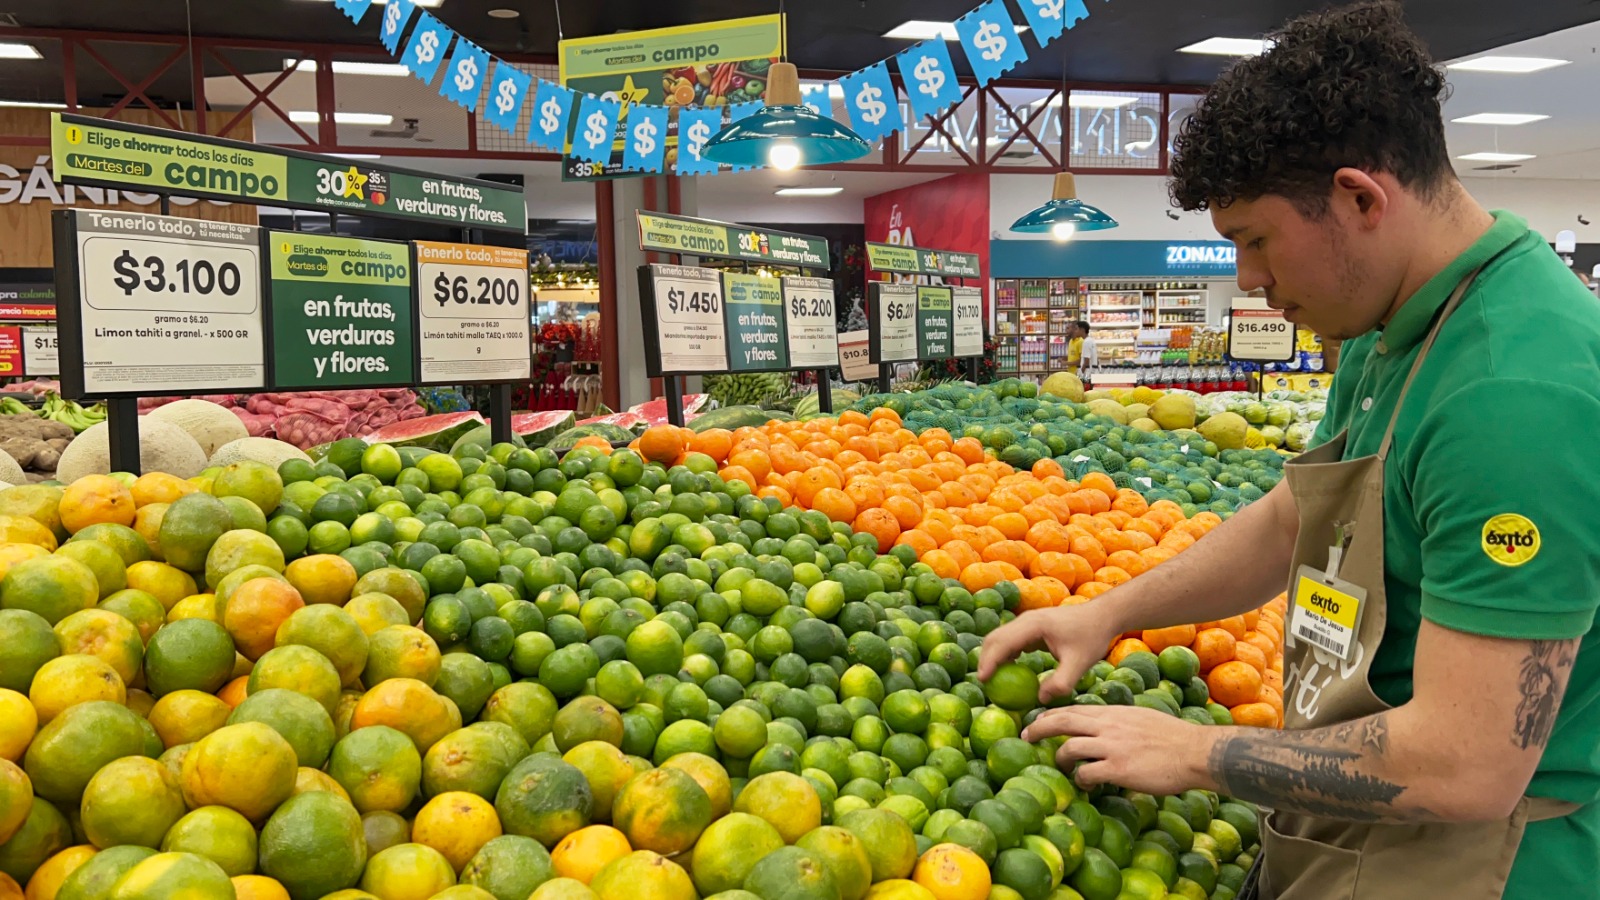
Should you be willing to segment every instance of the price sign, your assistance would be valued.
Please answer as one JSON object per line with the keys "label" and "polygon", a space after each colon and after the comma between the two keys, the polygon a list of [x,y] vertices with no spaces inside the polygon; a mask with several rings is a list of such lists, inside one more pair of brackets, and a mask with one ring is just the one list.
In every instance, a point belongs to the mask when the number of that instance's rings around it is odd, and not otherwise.
{"label": "price sign", "polygon": [[65,259],[58,268],[58,280],[67,275],[61,314],[64,343],[63,387],[74,397],[263,389],[266,385],[259,229],[253,226],[142,214],[73,210],[58,219],[64,232],[56,245],[76,247],[70,273]]}
{"label": "price sign", "polygon": [[1286,362],[1295,358],[1295,327],[1285,319],[1281,311],[1271,309],[1263,298],[1234,298],[1231,305],[1226,354],[1231,360],[1257,362]]}
{"label": "price sign", "polygon": [[771,371],[789,369],[783,291],[778,279],[738,273],[723,273],[728,356],[727,369],[734,371]]}
{"label": "price sign", "polygon": [[984,355],[984,340],[983,294],[981,289],[975,288],[956,287],[951,289],[952,299],[952,330],[953,356],[962,358]]}
{"label": "price sign", "polygon": [[838,350],[842,377],[846,381],[866,381],[879,377],[879,365],[872,360],[870,330],[860,330],[838,334]]}
{"label": "price sign", "polygon": [[271,254],[274,386],[285,389],[324,389],[415,384],[413,268],[408,245],[393,242],[287,232],[271,232],[268,237]]}
{"label": "price sign", "polygon": [[416,241],[419,332],[420,382],[428,383],[524,381],[531,377],[528,253],[523,249]]}
{"label": "price sign", "polygon": [[55,328],[45,328],[24,326],[21,331],[23,359],[23,371],[28,377],[57,376],[60,372],[58,352],[58,336]]}
{"label": "price sign", "polygon": [[647,326],[652,325],[657,340],[653,346],[647,340],[647,362],[652,375],[721,372],[729,369],[728,338],[724,314],[723,286],[719,273],[709,269],[657,264],[641,268],[642,297]]}
{"label": "price sign", "polygon": [[17,377],[24,374],[23,363],[22,328],[18,326],[0,327],[0,376]]}
{"label": "price sign", "polygon": [[787,318],[790,365],[797,368],[835,367],[839,362],[834,287],[833,282],[827,279],[791,276],[782,279],[784,304]]}
{"label": "price sign", "polygon": [[898,362],[913,361],[918,358],[918,330],[917,289],[913,285],[874,283],[872,287],[874,291],[873,300],[874,314],[870,321],[876,358],[881,362]]}
{"label": "price sign", "polygon": [[917,289],[918,325],[918,359],[939,359],[952,357],[952,293],[949,287],[922,286]]}

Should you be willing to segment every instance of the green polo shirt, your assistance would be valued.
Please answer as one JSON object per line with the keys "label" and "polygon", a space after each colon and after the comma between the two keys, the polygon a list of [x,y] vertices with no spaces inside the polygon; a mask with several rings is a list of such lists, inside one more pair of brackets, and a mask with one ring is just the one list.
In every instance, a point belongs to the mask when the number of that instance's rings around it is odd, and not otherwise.
{"label": "green polo shirt", "polygon": [[1484,265],[1461,305],[1447,321],[1400,409],[1385,475],[1385,551],[1388,618],[1384,639],[1372,662],[1371,682],[1377,695],[1394,706],[1410,700],[1416,638],[1422,618],[1462,632],[1515,639],[1583,639],[1557,722],[1528,793],[1587,804],[1574,815],[1529,826],[1506,898],[1591,894],[1600,840],[1600,684],[1600,641],[1593,630],[1600,601],[1600,480],[1592,472],[1600,439],[1600,305],[1526,221],[1499,211],[1494,224],[1477,242],[1407,301],[1384,328],[1344,344],[1324,419],[1312,441],[1321,444],[1348,428],[1346,459],[1376,454],[1408,373],[1434,320],[1461,279]]}

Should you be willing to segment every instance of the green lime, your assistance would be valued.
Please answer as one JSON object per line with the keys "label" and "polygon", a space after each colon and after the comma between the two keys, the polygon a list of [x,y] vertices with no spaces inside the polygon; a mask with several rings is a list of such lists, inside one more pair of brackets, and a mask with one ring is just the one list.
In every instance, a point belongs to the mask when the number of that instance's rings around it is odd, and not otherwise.
{"label": "green lime", "polygon": [[1121,893],[1123,880],[1122,873],[1117,864],[1105,853],[1096,847],[1090,847],[1084,851],[1082,862],[1070,878],[1070,885],[1086,900],[1116,900]]}
{"label": "green lime", "polygon": [[1014,848],[1000,851],[994,865],[992,875],[995,883],[1015,890],[1025,900],[1046,900],[1054,884],[1050,868],[1042,857],[1028,849]]}
{"label": "green lime", "polygon": [[399,451],[390,445],[380,443],[367,446],[360,456],[359,470],[375,477],[385,484],[393,484],[404,466]]}
{"label": "green lime", "polygon": [[1169,888],[1175,883],[1178,876],[1178,868],[1176,859],[1166,848],[1152,842],[1141,841],[1134,844],[1130,864],[1134,869],[1141,869],[1155,873],[1161,879],[1163,890]]}
{"label": "green lime", "polygon": [[1017,847],[1025,831],[1023,821],[1012,807],[998,799],[985,799],[974,804],[969,813],[969,817],[988,826],[995,836],[998,846],[1003,850]]}
{"label": "green lime", "polygon": [[321,521],[314,525],[308,533],[307,548],[314,554],[338,554],[351,547],[351,536],[345,525],[335,521]]}
{"label": "green lime", "polygon": [[1171,646],[1162,650],[1158,657],[1158,667],[1161,677],[1180,684],[1186,684],[1199,673],[1200,665],[1199,657],[1193,650],[1183,646]]}
{"label": "green lime", "polygon": [[920,733],[926,730],[930,721],[929,705],[921,694],[911,690],[902,690],[889,695],[882,703],[883,718],[889,728],[896,732],[909,732]]}
{"label": "green lime", "polygon": [[946,842],[953,843],[971,850],[983,859],[986,865],[994,865],[998,852],[997,839],[988,826],[981,822],[971,819],[963,819],[949,826],[944,832],[942,838]]}

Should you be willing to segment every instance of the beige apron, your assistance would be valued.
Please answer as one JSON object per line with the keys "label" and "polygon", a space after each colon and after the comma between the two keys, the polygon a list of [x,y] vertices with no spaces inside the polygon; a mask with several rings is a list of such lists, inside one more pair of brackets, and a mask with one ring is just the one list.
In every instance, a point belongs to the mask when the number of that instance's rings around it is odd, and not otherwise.
{"label": "beige apron", "polygon": [[[1377,454],[1343,461],[1347,432],[1287,463],[1284,468],[1299,514],[1300,525],[1291,570],[1290,601],[1302,565],[1326,571],[1339,524],[1349,539],[1336,576],[1366,591],[1351,663],[1298,639],[1285,652],[1285,729],[1317,728],[1358,719],[1392,708],[1371,691],[1368,673],[1386,627],[1384,544],[1384,467],[1402,402],[1446,319],[1455,311],[1478,273],[1472,272],[1457,286],[1431,329],[1407,377]],[[1281,900],[1348,900],[1352,898],[1412,898],[1433,896],[1446,884],[1452,900],[1497,900],[1501,897],[1527,822],[1559,817],[1578,809],[1578,805],[1544,798],[1523,797],[1509,819],[1482,823],[1401,825],[1352,823],[1278,811],[1263,817],[1260,895]]]}

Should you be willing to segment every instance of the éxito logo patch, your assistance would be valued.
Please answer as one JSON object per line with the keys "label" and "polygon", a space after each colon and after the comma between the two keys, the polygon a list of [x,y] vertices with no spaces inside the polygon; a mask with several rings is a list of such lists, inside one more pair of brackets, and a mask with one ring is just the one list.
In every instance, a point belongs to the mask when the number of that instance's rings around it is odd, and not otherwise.
{"label": "\u00e9xito logo patch", "polygon": [[1485,523],[1482,534],[1482,546],[1485,553],[1493,560],[1502,565],[1514,567],[1523,565],[1533,559],[1539,551],[1541,544],[1540,534],[1533,522],[1524,516],[1509,513],[1494,516]]}

